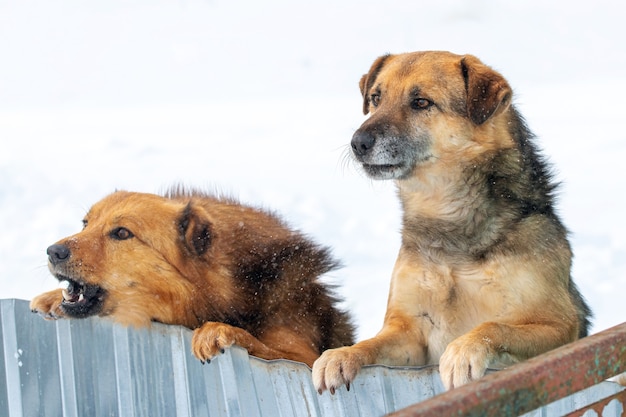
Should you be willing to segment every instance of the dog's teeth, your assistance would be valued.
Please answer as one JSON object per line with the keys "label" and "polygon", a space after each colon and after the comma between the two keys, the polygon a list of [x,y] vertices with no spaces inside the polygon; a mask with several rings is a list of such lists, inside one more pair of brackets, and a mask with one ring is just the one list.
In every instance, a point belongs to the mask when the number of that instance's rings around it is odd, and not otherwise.
{"label": "dog's teeth", "polygon": [[81,293],[78,298],[78,302],[80,302],[84,300],[84,295]]}
{"label": "dog's teeth", "polygon": [[64,300],[69,301],[71,298],[69,294],[66,290],[67,289],[63,289],[62,291],[62,295],[64,299]]}
{"label": "dog's teeth", "polygon": [[70,284],[71,283],[67,280],[62,280],[64,281],[60,281],[59,286],[59,288],[66,290],[69,288]]}

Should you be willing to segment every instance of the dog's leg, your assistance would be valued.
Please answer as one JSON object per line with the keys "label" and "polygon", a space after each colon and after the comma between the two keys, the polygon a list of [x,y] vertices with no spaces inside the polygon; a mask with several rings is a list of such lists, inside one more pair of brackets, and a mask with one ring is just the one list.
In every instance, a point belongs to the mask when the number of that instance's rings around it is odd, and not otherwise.
{"label": "dog's leg", "polygon": [[194,331],[192,339],[192,352],[201,361],[208,361],[228,347],[235,345],[245,348],[250,355],[269,360],[276,359],[288,359],[305,363],[310,367],[319,355],[314,349],[312,344],[307,344],[300,336],[289,329],[283,328],[275,328],[266,330],[261,337],[261,341],[243,329],[218,322],[207,322]]}
{"label": "dog's leg", "polygon": [[449,344],[440,359],[440,374],[444,385],[446,389],[457,387],[477,379],[483,376],[488,366],[496,360],[501,359],[511,363],[520,362],[565,344],[575,339],[575,323],[557,323],[507,324],[492,322],[486,322],[454,340]]}
{"label": "dog's leg", "polygon": [[41,294],[32,299],[30,306],[31,311],[39,314],[44,318],[48,320],[53,320],[64,317],[65,315],[60,308],[63,298],[62,289],[57,289]]}
{"label": "dog's leg", "polygon": [[349,386],[362,366],[372,364],[380,364],[404,366],[422,365],[426,363],[426,336],[424,332],[430,325],[430,319],[420,305],[420,300],[423,296],[420,287],[416,284],[415,276],[421,276],[420,270],[407,261],[402,252],[396,262],[392,276],[387,309],[382,330],[375,337],[360,342],[352,346],[329,350],[323,353],[313,366],[313,382],[319,393],[327,389],[332,393],[342,385]]}
{"label": "dog's leg", "polygon": [[345,384],[348,389],[362,366],[372,364],[407,365],[420,365],[425,363],[424,338],[421,331],[416,325],[415,319],[400,314],[390,314],[388,310],[383,328],[375,337],[360,342],[354,345],[325,351],[313,365],[313,382],[319,393],[327,389],[333,394],[337,388]]}

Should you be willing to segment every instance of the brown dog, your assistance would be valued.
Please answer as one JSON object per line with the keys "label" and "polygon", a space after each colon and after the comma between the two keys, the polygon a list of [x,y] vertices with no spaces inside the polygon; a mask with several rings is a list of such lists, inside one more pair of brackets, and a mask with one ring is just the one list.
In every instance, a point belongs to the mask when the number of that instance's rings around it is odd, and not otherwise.
{"label": "brown dog", "polygon": [[202,361],[210,359],[226,347],[236,344],[247,349],[250,354],[267,359],[285,358],[303,362],[310,366],[324,349],[353,344],[353,328],[346,314],[336,308],[336,300],[318,277],[338,266],[326,248],[316,245],[303,235],[288,228],[274,215],[233,201],[196,192],[173,190],[165,196],[117,191],[95,204],[85,217],[83,230],[48,247],[49,267],[53,275],[68,287],[41,294],[32,300],[31,308],[47,318],[105,316],[125,325],[148,326],[153,322],[181,325],[195,330],[192,341],[193,353]]}
{"label": "brown dog", "polygon": [[403,209],[402,245],[393,272],[383,329],[374,337],[351,346],[325,352],[313,365],[313,378],[318,391],[335,389],[352,381],[361,367],[366,364],[411,365],[438,364],[445,388],[450,389],[481,377],[488,366],[499,367],[521,361],[587,335],[590,311],[570,277],[571,253],[566,231],[553,208],[554,187],[546,166],[532,142],[532,135],[511,103],[512,90],[502,76],[470,55],[461,56],[446,52],[419,52],[379,57],[360,82],[365,114],[372,113],[352,137],[352,152],[371,179],[395,179]]}

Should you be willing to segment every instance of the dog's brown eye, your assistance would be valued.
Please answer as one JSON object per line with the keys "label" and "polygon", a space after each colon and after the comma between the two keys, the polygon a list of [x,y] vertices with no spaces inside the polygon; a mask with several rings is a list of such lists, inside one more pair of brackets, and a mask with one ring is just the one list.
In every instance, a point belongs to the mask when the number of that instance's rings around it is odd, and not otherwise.
{"label": "dog's brown eye", "polygon": [[412,108],[416,110],[420,110],[425,109],[429,107],[433,104],[430,100],[423,98],[416,98],[411,101],[411,108]]}
{"label": "dog's brown eye", "polygon": [[134,236],[131,231],[123,227],[118,227],[111,231],[110,235],[113,239],[120,240],[124,240],[132,238]]}
{"label": "dog's brown eye", "polygon": [[379,105],[380,99],[380,95],[378,94],[372,94],[370,97],[370,103],[375,107],[377,107]]}

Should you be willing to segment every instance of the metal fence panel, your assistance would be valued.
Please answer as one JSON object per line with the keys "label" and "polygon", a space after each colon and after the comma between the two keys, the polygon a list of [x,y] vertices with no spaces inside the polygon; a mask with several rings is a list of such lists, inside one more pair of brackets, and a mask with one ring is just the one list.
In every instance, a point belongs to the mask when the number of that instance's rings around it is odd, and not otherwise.
{"label": "metal fence panel", "polygon": [[[351,386],[350,392],[343,388],[334,395],[317,393],[312,385],[310,370],[306,365],[285,360],[267,361],[251,357],[242,348],[233,348],[204,366],[191,355],[191,331],[180,327],[156,324],[150,329],[125,328],[100,318],[46,321],[29,311],[28,301],[4,299],[0,304],[0,416],[21,417],[45,416],[170,417],[255,417],[324,417],[347,416],[378,417],[429,399],[444,391],[436,367],[406,368],[378,366],[365,367]],[[561,416],[603,400],[614,394],[620,395],[600,414],[606,416],[621,416],[623,411],[623,388],[611,382],[603,382],[592,387],[529,413],[525,416]]]}

